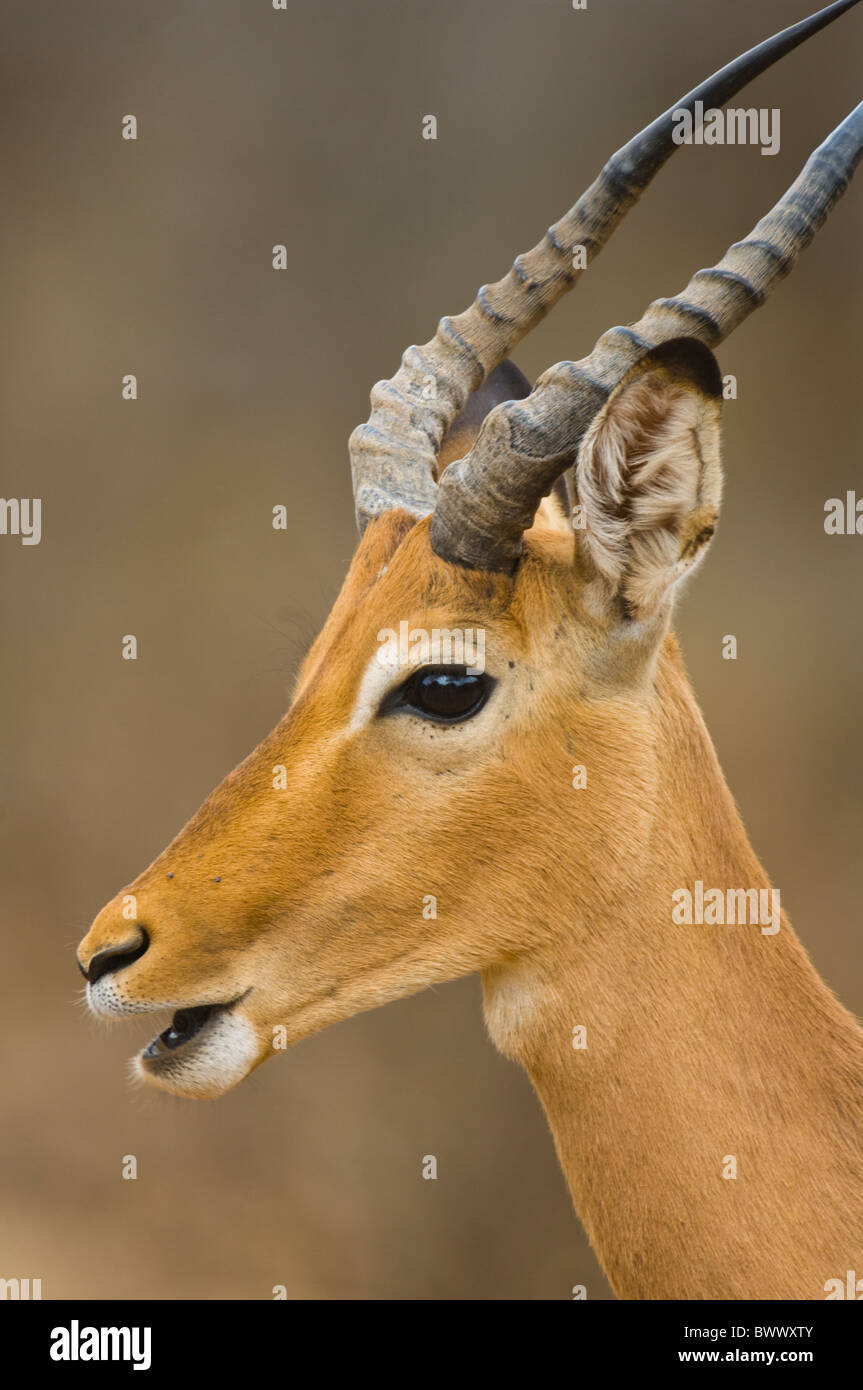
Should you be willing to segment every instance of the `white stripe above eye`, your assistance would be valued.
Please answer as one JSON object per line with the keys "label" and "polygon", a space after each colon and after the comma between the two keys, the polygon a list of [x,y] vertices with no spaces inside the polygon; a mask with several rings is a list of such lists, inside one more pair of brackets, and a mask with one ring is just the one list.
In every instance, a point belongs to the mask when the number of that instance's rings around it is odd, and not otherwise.
{"label": "white stripe above eye", "polygon": [[417,669],[417,664],[408,660],[387,661],[381,659],[385,648],[379,647],[372,656],[361,679],[348,728],[348,733],[353,733],[368,725],[374,717],[385,694],[404,679],[410,670]]}
{"label": "white stripe above eye", "polygon": [[381,629],[377,635],[378,645],[371,657],[360,682],[352,714],[346,732],[351,734],[369,724],[387,693],[404,682],[410,673],[429,666],[449,666],[465,670],[471,675],[480,675],[485,669],[486,631],[481,627],[414,628],[406,621],[401,621],[398,627]]}

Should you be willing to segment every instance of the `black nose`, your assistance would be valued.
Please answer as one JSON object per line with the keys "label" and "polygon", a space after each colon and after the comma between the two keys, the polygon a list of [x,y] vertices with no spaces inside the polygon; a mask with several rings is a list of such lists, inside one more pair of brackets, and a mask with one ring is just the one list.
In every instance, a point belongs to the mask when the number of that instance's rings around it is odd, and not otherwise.
{"label": "black nose", "polygon": [[148,949],[150,941],[147,931],[143,927],[138,927],[134,936],[126,942],[104,948],[96,952],[91,958],[87,969],[79,962],[79,967],[86,980],[92,985],[103,976],[121,969],[140,959]]}

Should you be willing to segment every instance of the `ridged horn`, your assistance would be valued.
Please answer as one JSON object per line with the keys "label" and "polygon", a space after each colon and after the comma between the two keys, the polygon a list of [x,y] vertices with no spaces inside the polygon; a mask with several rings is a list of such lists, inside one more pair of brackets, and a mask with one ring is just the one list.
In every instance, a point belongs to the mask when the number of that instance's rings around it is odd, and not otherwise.
{"label": "ridged horn", "polygon": [[675,103],[611,157],[593,184],[533,249],[517,257],[510,272],[496,283],[482,288],[470,308],[454,318],[443,318],[434,337],[425,346],[407,348],[396,376],[372,388],[370,420],[353,431],[349,444],[358,525],[362,531],[370,518],[396,506],[422,517],[435,507],[436,456],[447,429],[470,395],[491,371],[575,283],[583,271],[573,265],[573,248],[584,246],[588,265],[674,150],[675,113],[694,110],[696,101],[717,108],[784,55],[854,6],[859,0],[838,0],[814,15],[786,29],[731,62]]}
{"label": "ridged horn", "polygon": [[608,330],[585,360],[557,364],[540,377],[529,398],[497,406],[487,417],[468,457],[450,465],[440,482],[431,528],[431,547],[443,559],[475,568],[511,572],[519,559],[524,531],[531,526],[540,500],[572,462],[593,416],[636,361],[658,344],[682,337],[695,338],[712,347],[723,341],[765,299],[778,281],[787,275],[848,185],[863,152],[863,106],[862,102],[811,155],[796,181],[743,241],[733,244],[717,266],[697,271],[681,294],[654,301],[637,323]]}

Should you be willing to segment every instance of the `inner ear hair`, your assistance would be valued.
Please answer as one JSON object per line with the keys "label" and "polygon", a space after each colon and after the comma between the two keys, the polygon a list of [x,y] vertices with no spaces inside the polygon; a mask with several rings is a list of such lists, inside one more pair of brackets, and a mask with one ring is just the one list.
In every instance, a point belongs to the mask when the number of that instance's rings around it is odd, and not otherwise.
{"label": "inner ear hair", "polygon": [[679,581],[700,561],[717,524],[722,485],[719,442],[719,423],[722,382],[719,367],[711,351],[697,340],[679,337],[645,354],[618,384],[592,422],[579,451],[575,472],[578,500],[584,510],[585,529],[576,533],[586,558],[624,617],[642,620],[653,616]]}

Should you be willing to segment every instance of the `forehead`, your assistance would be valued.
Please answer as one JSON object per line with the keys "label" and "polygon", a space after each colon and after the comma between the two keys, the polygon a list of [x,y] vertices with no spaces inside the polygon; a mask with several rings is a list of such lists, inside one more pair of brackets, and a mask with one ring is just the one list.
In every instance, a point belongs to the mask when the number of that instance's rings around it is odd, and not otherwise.
{"label": "forehead", "polygon": [[378,647],[378,632],[406,623],[414,627],[480,629],[517,650],[537,650],[552,627],[561,639],[567,626],[573,631],[579,602],[578,583],[572,562],[572,539],[531,531],[524,558],[513,576],[472,570],[445,562],[435,555],[429,542],[429,518],[418,521],[403,512],[391,512],[370,522],[356,553],[342,589],[325,626],[309,654],[301,674],[298,691],[326,671],[328,683],[355,685],[358,673],[364,670]]}
{"label": "forehead", "polygon": [[429,518],[416,522],[396,512],[369,524],[354,560],[332,617],[343,621],[352,616],[375,621],[388,613],[396,618],[409,619],[424,612],[446,612],[459,615],[466,620],[503,619],[511,611],[516,587],[514,581],[506,576],[471,570],[445,562],[435,555],[429,542]]}

